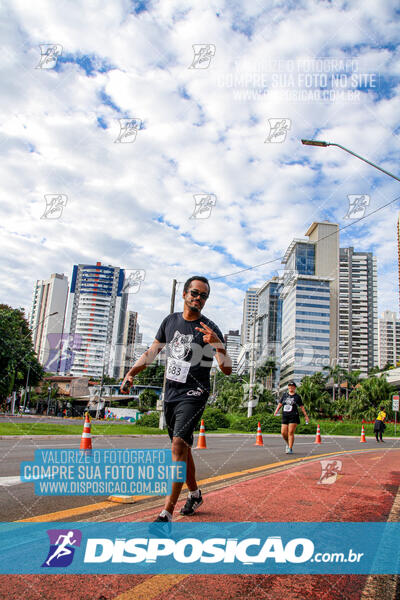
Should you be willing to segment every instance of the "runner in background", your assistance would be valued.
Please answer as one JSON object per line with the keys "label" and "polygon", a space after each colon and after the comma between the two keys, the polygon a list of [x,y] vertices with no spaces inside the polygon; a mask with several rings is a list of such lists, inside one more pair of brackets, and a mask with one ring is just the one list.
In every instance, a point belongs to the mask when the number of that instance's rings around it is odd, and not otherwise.
{"label": "runner in background", "polygon": [[[387,416],[383,406],[380,406],[380,411],[374,424],[374,431],[376,438],[377,443],[385,441],[382,438],[383,433],[386,427],[385,422]],[[379,435],[379,440],[378,438]]]}
{"label": "runner in background", "polygon": [[292,454],[293,452],[294,436],[297,426],[300,422],[300,418],[298,410],[300,406],[308,425],[309,419],[300,396],[296,392],[296,384],[293,380],[288,383],[288,391],[284,393],[275,411],[274,415],[276,417],[282,406],[282,420],[281,433],[286,443],[286,454]]}

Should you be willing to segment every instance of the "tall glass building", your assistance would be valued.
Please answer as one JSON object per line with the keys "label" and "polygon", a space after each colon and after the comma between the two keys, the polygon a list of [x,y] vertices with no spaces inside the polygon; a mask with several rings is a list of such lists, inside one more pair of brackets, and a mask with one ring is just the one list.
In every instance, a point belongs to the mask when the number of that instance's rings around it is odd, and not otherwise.
{"label": "tall glass building", "polygon": [[282,312],[282,337],[280,383],[280,387],[284,388],[289,380],[294,379],[298,385],[305,375],[310,375],[330,364],[330,280],[313,276],[295,275],[283,289],[282,298],[283,303]]}
{"label": "tall glass building", "polygon": [[279,381],[280,371],[281,339],[282,313],[281,283],[279,277],[274,277],[257,290],[258,306],[257,318],[258,322],[257,341],[257,367],[263,366],[269,360],[275,361],[276,369],[272,383],[272,387],[276,388]]}
{"label": "tall glass building", "polygon": [[299,384],[304,375],[311,375],[326,366],[334,365],[337,360],[338,350],[338,297],[339,275],[339,240],[337,224],[325,222],[313,222],[306,233],[308,239],[294,239],[288,248],[282,261],[285,266],[281,279],[282,319],[280,389],[284,389],[289,380],[293,379]]}

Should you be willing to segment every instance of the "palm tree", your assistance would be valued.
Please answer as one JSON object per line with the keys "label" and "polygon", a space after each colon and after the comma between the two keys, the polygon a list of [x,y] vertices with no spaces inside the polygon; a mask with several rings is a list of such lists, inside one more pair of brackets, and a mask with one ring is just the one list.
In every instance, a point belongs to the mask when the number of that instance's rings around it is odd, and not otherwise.
{"label": "palm tree", "polygon": [[310,417],[320,417],[323,415],[330,415],[332,412],[332,405],[329,393],[325,390],[326,378],[320,371],[310,376],[304,376],[298,389],[298,392],[302,399],[306,407],[308,413]]}
{"label": "palm tree", "polygon": [[369,420],[374,418],[380,405],[388,404],[393,388],[387,381],[385,376],[377,377],[373,376],[362,380],[357,388],[353,390],[350,396],[351,401],[348,407],[350,416],[358,418],[363,417]]}
{"label": "palm tree", "polygon": [[333,400],[335,403],[335,385],[338,384],[338,394],[340,399],[340,383],[343,381],[344,375],[346,372],[344,368],[337,364],[334,367],[328,366],[323,367],[323,370],[328,372],[328,376],[333,379]]}
{"label": "palm tree", "polygon": [[272,389],[272,384],[273,376],[277,370],[275,358],[268,358],[263,365],[257,368],[256,373],[256,380],[258,379],[265,380],[264,384],[266,388]]}

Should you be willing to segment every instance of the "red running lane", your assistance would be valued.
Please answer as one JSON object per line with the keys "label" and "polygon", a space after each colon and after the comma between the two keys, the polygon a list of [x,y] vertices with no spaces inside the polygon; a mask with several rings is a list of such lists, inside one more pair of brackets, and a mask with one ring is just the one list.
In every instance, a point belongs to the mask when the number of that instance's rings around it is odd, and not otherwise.
{"label": "red running lane", "polygon": [[[189,519],[197,522],[218,521],[340,521],[386,521],[388,517],[400,485],[400,450],[392,450],[339,455],[321,460],[341,460],[342,467],[334,484],[319,484],[322,471],[320,461],[296,465],[292,468],[243,482],[230,484],[227,488],[207,493],[204,497],[204,503],[197,514]],[[267,575],[194,575],[186,577],[166,591],[158,593],[156,584],[147,596],[148,600],[203,600],[224,599],[313,600],[360,600],[367,576]],[[136,599],[142,584],[150,583],[151,576],[38,575],[34,576],[0,576],[0,598],[6,600],[65,600],[112,600],[127,591],[126,599]],[[119,521],[151,521],[158,513],[153,509],[142,511]],[[183,502],[177,506],[177,515]]]}

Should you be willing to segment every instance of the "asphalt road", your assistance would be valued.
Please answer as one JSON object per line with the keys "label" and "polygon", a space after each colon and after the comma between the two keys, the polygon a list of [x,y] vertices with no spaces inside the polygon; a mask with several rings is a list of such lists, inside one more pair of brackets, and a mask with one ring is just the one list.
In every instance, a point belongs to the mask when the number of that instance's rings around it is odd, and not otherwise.
{"label": "asphalt road", "polygon": [[[296,436],[294,455],[285,455],[283,439],[278,435],[264,436],[264,447],[255,446],[255,435],[239,434],[218,435],[208,434],[206,438],[207,442],[207,450],[194,450],[197,479],[201,480],[287,460],[309,457],[348,450],[358,450],[377,449],[376,439],[367,438],[367,444],[360,444],[359,438],[333,437],[323,437],[321,445],[314,444],[314,436]],[[68,509],[97,504],[105,501],[108,497],[100,496],[34,496],[34,483],[22,483],[18,481],[21,461],[33,461],[36,448],[79,448],[80,436],[42,438],[37,436],[30,439],[24,437],[5,439],[0,439],[0,521],[24,520]],[[119,449],[170,448],[169,439],[165,436],[102,436],[93,438],[93,448]],[[400,440],[386,440],[385,448],[400,448]],[[110,517],[122,507],[118,504],[106,508]],[[77,516],[69,520],[81,520],[90,517],[90,511],[81,518]],[[93,506],[93,515],[99,508]]]}

